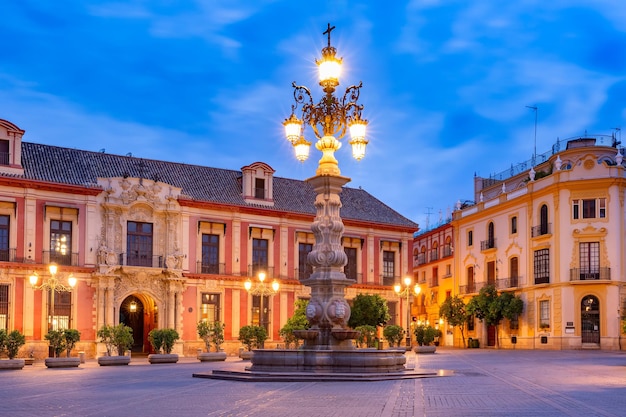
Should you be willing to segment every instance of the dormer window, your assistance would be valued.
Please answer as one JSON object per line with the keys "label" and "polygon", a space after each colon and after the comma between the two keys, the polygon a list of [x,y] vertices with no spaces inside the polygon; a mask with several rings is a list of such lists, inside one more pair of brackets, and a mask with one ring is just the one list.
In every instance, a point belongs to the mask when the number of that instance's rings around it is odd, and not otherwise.
{"label": "dormer window", "polygon": [[242,167],[242,194],[246,203],[253,204],[271,206],[273,205],[273,175],[275,171],[267,164],[260,162],[256,162],[248,166]]}
{"label": "dormer window", "polygon": [[12,123],[6,120],[0,119],[0,174],[23,175],[24,171],[21,162],[21,154],[22,138],[24,131]]}

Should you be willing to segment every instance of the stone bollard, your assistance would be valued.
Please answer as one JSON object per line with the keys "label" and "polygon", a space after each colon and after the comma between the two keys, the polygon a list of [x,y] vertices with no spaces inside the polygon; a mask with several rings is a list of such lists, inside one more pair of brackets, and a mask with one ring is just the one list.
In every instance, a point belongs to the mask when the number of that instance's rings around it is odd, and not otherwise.
{"label": "stone bollard", "polygon": [[79,351],[78,353],[79,359],[81,364],[84,364],[85,362],[85,352],[83,351]]}

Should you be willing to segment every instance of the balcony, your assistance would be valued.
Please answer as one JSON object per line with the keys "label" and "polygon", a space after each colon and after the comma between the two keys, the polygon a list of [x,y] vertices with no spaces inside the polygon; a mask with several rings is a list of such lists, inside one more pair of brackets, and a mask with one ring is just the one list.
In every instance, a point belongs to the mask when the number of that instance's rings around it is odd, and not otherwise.
{"label": "balcony", "polygon": [[0,262],[17,262],[16,255],[16,250],[15,248],[11,248],[9,249],[0,249]]}
{"label": "balcony", "polygon": [[[313,271],[312,272],[312,267],[311,267],[303,269],[295,268],[295,275],[296,279],[300,280],[304,280],[310,278],[311,275]],[[347,277],[347,271],[345,271]],[[343,269],[347,269],[347,267]]]}
{"label": "balcony", "polygon": [[506,289],[517,288],[521,286],[522,284],[522,277],[517,276],[513,277],[501,278],[496,281],[496,288],[500,290]]}
{"label": "balcony", "polygon": [[544,235],[551,234],[552,233],[551,228],[551,223],[547,223],[537,226],[533,226],[531,229],[531,237],[536,237]]}
{"label": "balcony", "polygon": [[430,262],[431,262],[435,261],[439,259],[439,254],[437,249],[433,249],[430,253],[430,259],[429,257]]}
{"label": "balcony", "polygon": [[416,258],[417,265],[422,265],[426,263],[426,254],[424,253],[419,253]]}
{"label": "balcony", "polygon": [[459,286],[459,293],[462,294],[470,294],[479,292],[481,288],[485,287],[485,283],[469,283],[471,284]]}
{"label": "balcony", "polygon": [[610,280],[610,267],[600,267],[598,268],[590,268],[584,269],[576,268],[570,269],[570,281],[576,281],[599,280]]}
{"label": "balcony", "polygon": [[453,251],[451,246],[449,245],[447,245],[443,247],[443,257],[448,257],[453,255]]}
{"label": "balcony", "polygon": [[431,288],[433,287],[437,287],[439,285],[438,281],[439,281],[438,277],[432,277],[429,287]]}
{"label": "balcony", "polygon": [[248,265],[247,272],[247,276],[251,277],[255,277],[258,276],[258,273],[263,272],[265,273],[267,278],[276,278],[274,274],[274,267],[270,267],[265,265]]}
{"label": "balcony", "polygon": [[53,263],[64,266],[79,266],[78,260],[79,258],[78,253],[62,253],[54,251],[42,251],[42,263],[46,264]]}
{"label": "balcony", "polygon": [[151,255],[131,254],[121,253],[119,256],[119,261],[120,265],[127,266],[135,266],[157,268],[164,268],[164,257],[161,255]]}
{"label": "balcony", "polygon": [[225,264],[223,263],[212,264],[202,263],[202,261],[198,261],[196,268],[196,273],[201,274],[206,274],[225,275]]}
{"label": "balcony", "polygon": [[548,276],[544,276],[540,277],[535,277],[534,283],[536,284],[534,285],[543,284],[549,284],[550,282],[550,277]]}
{"label": "balcony", "polygon": [[400,282],[400,277],[384,275],[381,276],[381,281],[383,286],[390,286],[390,287],[394,285],[398,282]]}
{"label": "balcony", "polygon": [[495,249],[496,247],[496,239],[494,238],[490,239],[486,239],[488,240],[481,241],[481,251],[489,250],[491,249]]}

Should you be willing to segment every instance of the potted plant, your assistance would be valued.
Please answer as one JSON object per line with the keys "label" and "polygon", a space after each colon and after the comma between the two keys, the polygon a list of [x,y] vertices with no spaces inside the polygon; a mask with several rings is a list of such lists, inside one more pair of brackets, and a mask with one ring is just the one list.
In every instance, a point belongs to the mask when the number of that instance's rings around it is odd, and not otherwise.
{"label": "potted plant", "polygon": [[[78,367],[80,364],[80,357],[70,357],[72,350],[80,339],[80,332],[75,329],[65,329],[63,330],[50,330],[44,337],[48,342],[54,353],[54,357],[48,358],[45,359],[45,364],[48,368],[71,367]],[[66,357],[61,357],[62,351],[66,351]]]}
{"label": "potted plant", "polygon": [[[200,321],[197,325],[197,330],[198,334],[205,344],[206,352],[200,352],[197,358],[201,361],[225,361],[227,356],[225,352],[221,351],[220,347],[224,340],[224,324],[218,321],[211,323],[207,321]],[[215,352],[211,352],[211,345],[215,345]]]}
{"label": "potted plant", "polygon": [[250,359],[252,356],[252,348],[262,348],[265,340],[267,339],[267,333],[265,328],[261,326],[250,325],[246,325],[241,328],[239,334],[239,340],[246,346],[247,350],[245,351],[240,351],[239,357],[245,360],[246,359]]}
{"label": "potted plant", "polygon": [[17,369],[21,369],[24,367],[25,363],[24,359],[15,359],[21,346],[25,345],[25,336],[15,329],[8,334],[4,329],[0,329],[0,352],[6,353],[8,359],[0,360],[0,370]]}
{"label": "potted plant", "polygon": [[441,331],[429,325],[418,325],[414,331],[418,345],[414,348],[416,353],[434,353],[436,350],[436,346],[431,346],[431,342],[432,344],[436,338],[441,336]]}
{"label": "potted plant", "polygon": [[151,364],[158,363],[176,363],[178,360],[178,354],[171,353],[175,343],[180,338],[177,330],[165,328],[166,329],[154,329],[149,332],[148,339],[156,353],[148,355],[148,359]]}
{"label": "potted plant", "polygon": [[[121,323],[116,326],[105,325],[97,332],[97,336],[100,338],[101,342],[105,344],[106,350],[106,355],[98,358],[98,363],[102,366],[129,365],[131,357],[125,355],[126,350],[130,348],[133,343],[132,328]],[[117,355],[113,356],[112,354],[115,349]]]}
{"label": "potted plant", "polygon": [[383,332],[383,336],[389,343],[390,347],[396,346],[399,347],[402,342],[404,338],[405,332],[401,326],[397,325],[389,325],[384,327]]}

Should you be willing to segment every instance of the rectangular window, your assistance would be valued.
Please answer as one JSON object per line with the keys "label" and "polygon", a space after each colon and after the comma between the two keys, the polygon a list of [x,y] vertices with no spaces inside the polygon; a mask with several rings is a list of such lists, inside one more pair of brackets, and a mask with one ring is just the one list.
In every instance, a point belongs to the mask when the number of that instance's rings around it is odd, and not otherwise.
{"label": "rectangular window", "polygon": [[254,192],[255,198],[260,199],[264,199],[265,197],[265,180],[262,178],[256,178],[255,181],[255,188]]}
{"label": "rectangular window", "polygon": [[220,321],[220,295],[211,293],[201,293],[201,303],[200,320],[206,322],[212,323],[216,321]]}
{"label": "rectangular window", "polygon": [[260,239],[254,238],[252,244],[252,275],[255,276],[260,272],[264,272],[268,273],[268,239]]}
{"label": "rectangular window", "polygon": [[509,329],[512,330],[519,330],[519,317],[517,316],[509,320]]}
{"label": "rectangular window", "polygon": [[577,219],[606,218],[606,198],[599,198],[597,199],[581,199],[583,200],[576,199],[572,201],[572,218]]}
{"label": "rectangular window", "polygon": [[0,215],[0,261],[5,261],[3,262],[11,261],[10,256],[9,240],[10,220],[10,216],[6,215]]}
{"label": "rectangular window", "polygon": [[9,153],[10,146],[10,142],[7,140],[0,140],[0,165],[10,165],[10,151]]}
{"label": "rectangular window", "polygon": [[396,302],[387,302],[387,305],[390,318],[388,322],[385,324],[390,325],[394,324],[397,325],[402,325],[398,312],[398,303]]}
{"label": "rectangular window", "polygon": [[72,234],[72,221],[55,220],[51,220],[50,225],[50,262],[59,264],[60,265],[72,265],[71,258],[71,250],[72,244],[71,240]]}
{"label": "rectangular window", "polygon": [[511,219],[511,234],[516,234],[517,232],[517,217],[515,216],[514,215]]}
{"label": "rectangular window", "polygon": [[433,267],[432,270],[432,285],[433,287],[438,286],[438,267]]}
{"label": "rectangular window", "polygon": [[391,251],[383,251],[383,285],[387,286],[391,286],[395,284],[394,280],[395,274],[395,252]]}
{"label": "rectangular window", "polygon": [[467,234],[467,245],[469,246],[473,246],[473,231],[469,230]]}
{"label": "rectangular window", "polygon": [[263,327],[267,330],[269,329],[269,317],[270,297],[266,296],[254,295],[252,298],[252,324],[257,325]]}
{"label": "rectangular window", "polygon": [[540,322],[539,324],[540,328],[545,328],[550,326],[550,309],[549,300],[542,300],[539,302],[540,318]]}
{"label": "rectangular window", "polygon": [[596,202],[593,198],[589,200],[584,200],[582,201],[583,211],[583,218],[595,218],[596,216]]}
{"label": "rectangular window", "polygon": [[48,303],[48,309],[49,307],[48,315],[49,319],[48,323],[51,328],[55,330],[70,329],[72,325],[71,316],[71,292],[57,292],[47,291]]}
{"label": "rectangular window", "polygon": [[495,261],[491,261],[487,263],[487,284],[490,285],[495,285]]}
{"label": "rectangular window", "polygon": [[298,280],[308,279],[311,275],[313,271],[313,266],[307,261],[308,254],[313,250],[313,244],[307,243],[299,243],[298,264]]}
{"label": "rectangular window", "polygon": [[345,247],[344,250],[346,254],[348,262],[344,268],[344,272],[347,279],[352,279],[350,280],[358,281],[357,263],[357,248],[351,248]]}
{"label": "rectangular window", "polygon": [[153,225],[149,223],[134,222],[130,221],[127,224],[127,252],[127,265],[138,266],[153,267]]}
{"label": "rectangular window", "polygon": [[600,199],[599,200],[599,218],[605,218],[606,216],[606,199],[602,198]]}
{"label": "rectangular window", "polygon": [[208,274],[220,274],[219,265],[219,236],[214,234],[202,234],[202,248],[201,269],[201,273]]}
{"label": "rectangular window", "polygon": [[579,244],[580,260],[580,280],[599,279],[600,277],[600,255],[599,242],[582,242]]}
{"label": "rectangular window", "polygon": [[0,329],[8,330],[9,310],[9,284],[0,284]]}
{"label": "rectangular window", "polygon": [[474,331],[475,329],[475,317],[476,316],[472,315],[468,317],[467,322],[467,327],[468,331]]}
{"label": "rectangular window", "polygon": [[549,249],[542,249],[534,251],[534,274],[535,284],[542,284],[549,283],[549,266],[550,262],[549,253]]}

